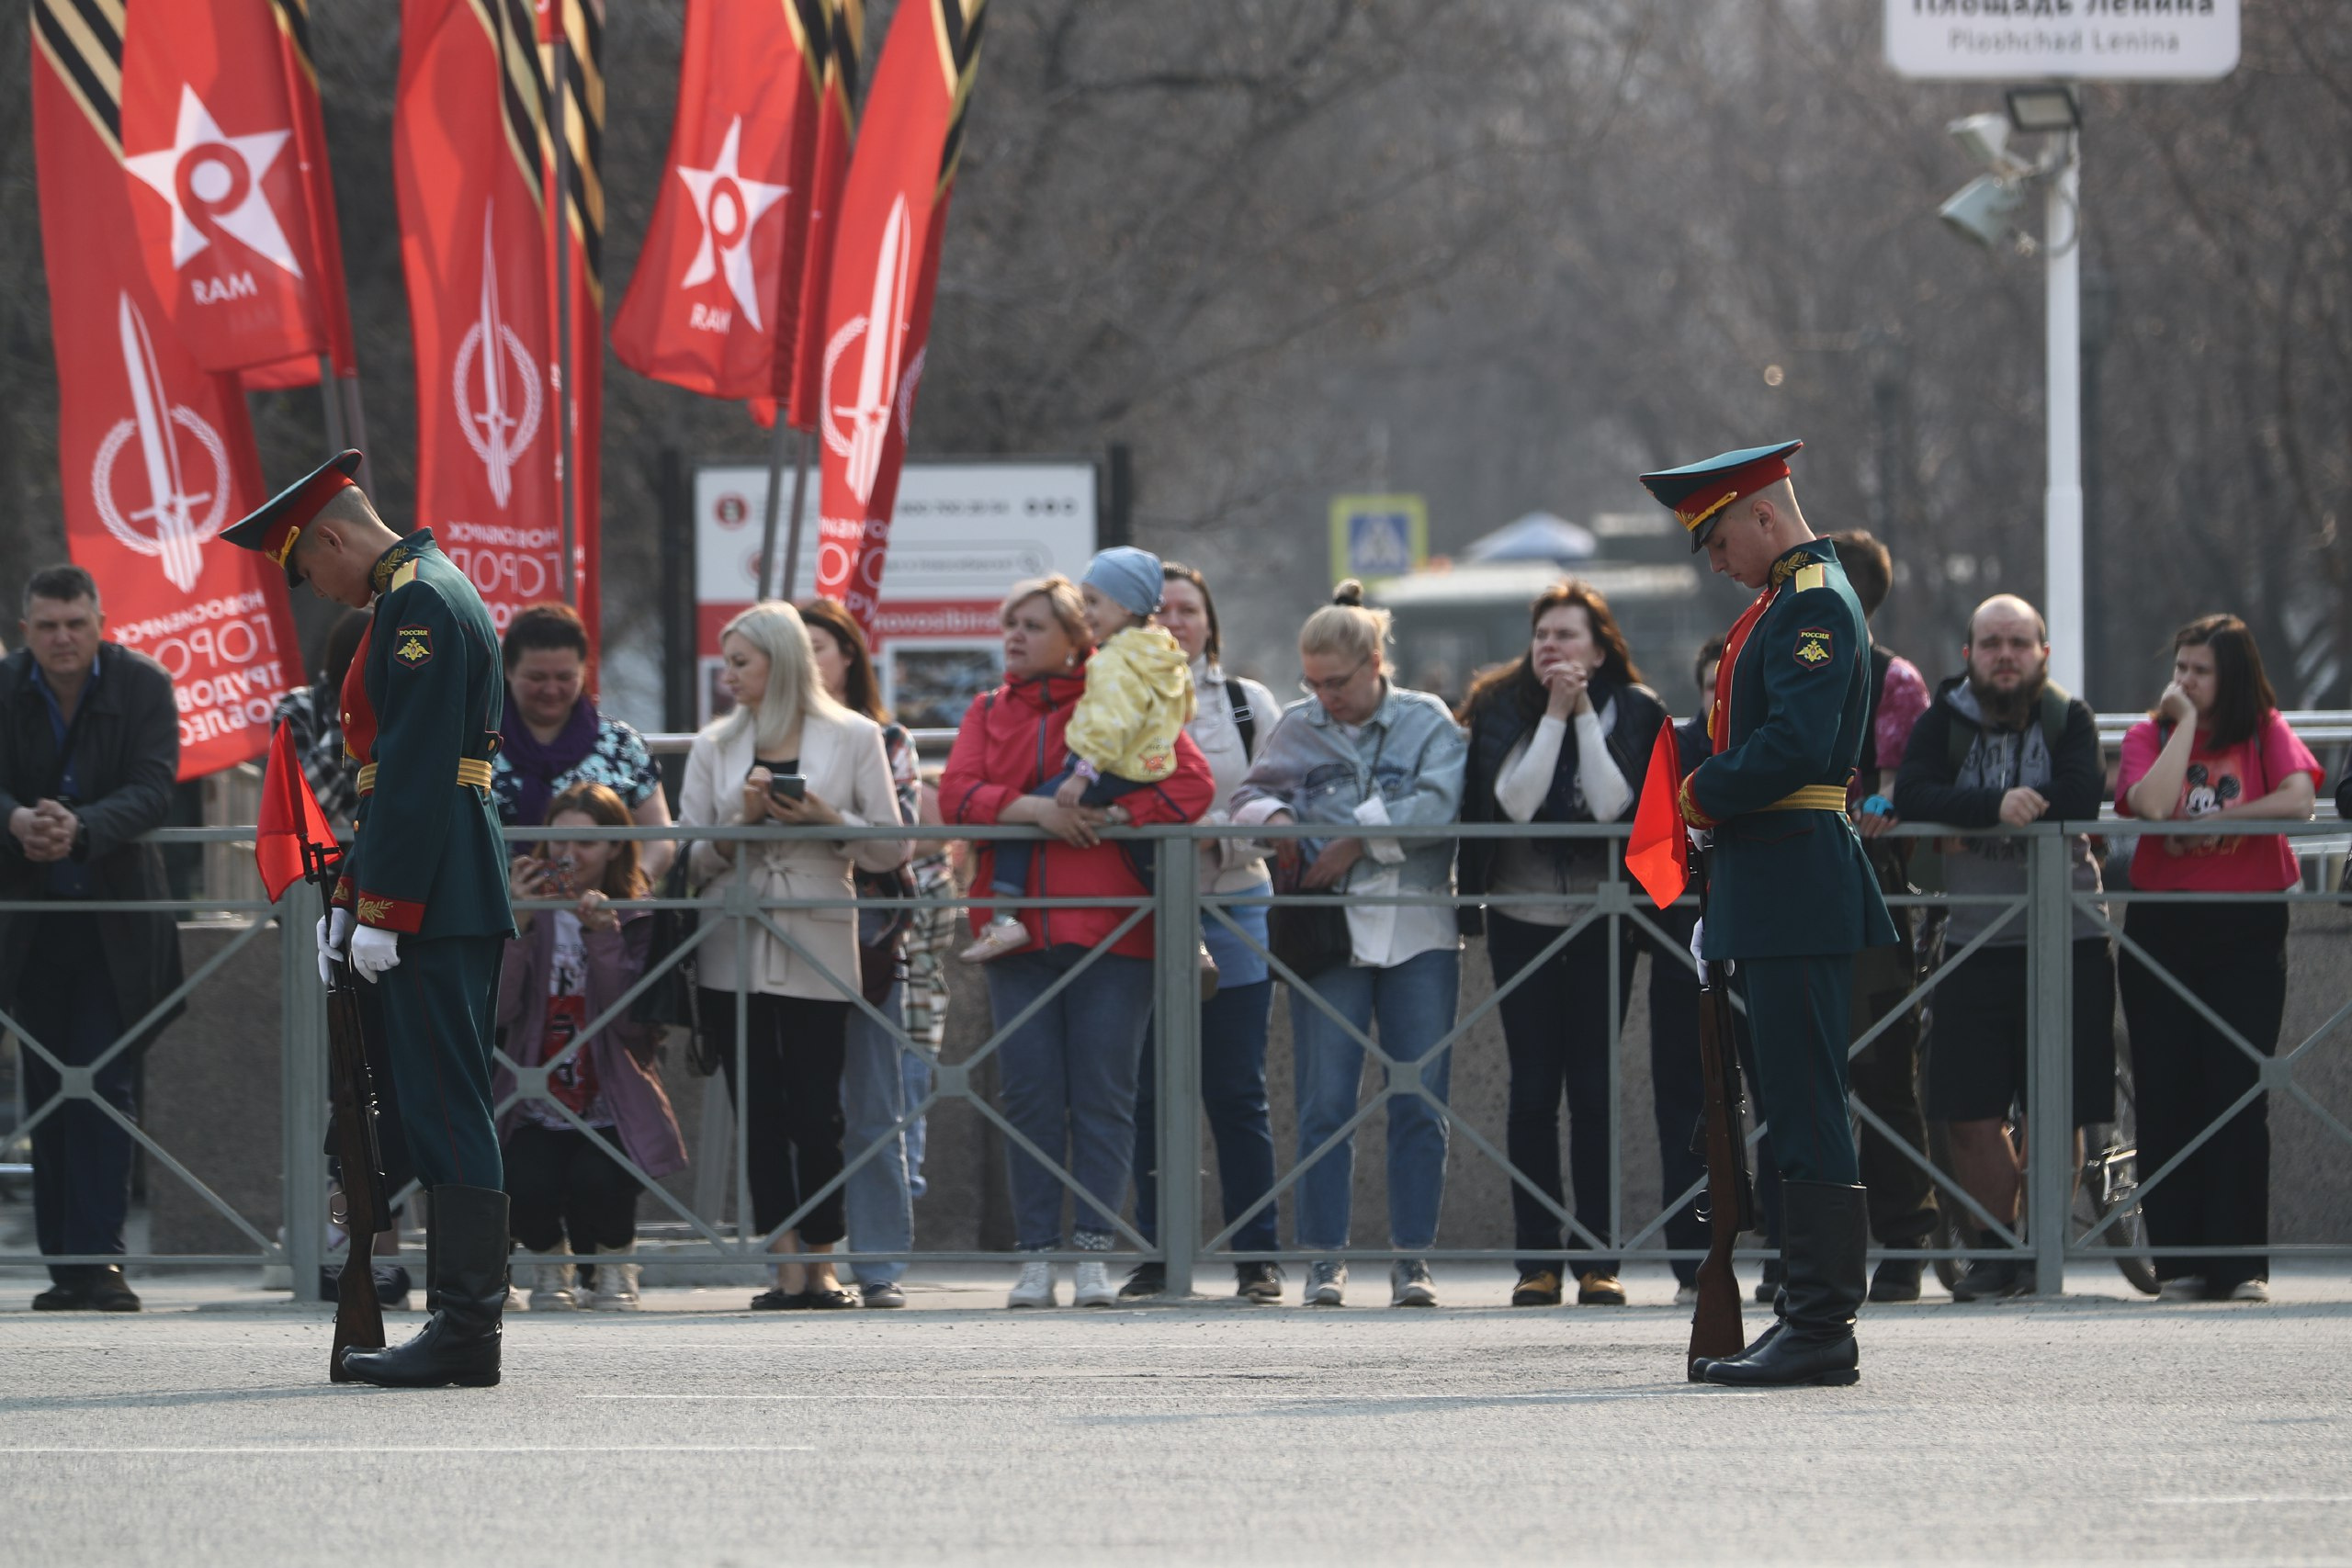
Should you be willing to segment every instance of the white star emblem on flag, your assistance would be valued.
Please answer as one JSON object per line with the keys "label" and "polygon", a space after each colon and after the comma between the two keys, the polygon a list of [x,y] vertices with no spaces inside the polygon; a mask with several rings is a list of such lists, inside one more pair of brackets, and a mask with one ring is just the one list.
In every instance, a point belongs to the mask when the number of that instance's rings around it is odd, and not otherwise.
{"label": "white star emblem on flag", "polygon": [[275,130],[227,137],[191,86],[184,83],[173,145],[154,152],[125,155],[124,167],[169,203],[173,211],[172,253],[175,271],[212,243],[188,214],[191,203],[215,225],[298,278],[302,271],[260,186],[290,137],[290,130]]}
{"label": "white star emblem on flag", "polygon": [[680,165],[675,172],[688,188],[702,227],[699,245],[679,286],[689,288],[717,276],[722,264],[729,290],[755,331],[763,326],[754,271],[747,241],[761,217],[789,193],[789,186],[751,180],[738,173],[741,118],[732,119],[711,169],[698,170]]}

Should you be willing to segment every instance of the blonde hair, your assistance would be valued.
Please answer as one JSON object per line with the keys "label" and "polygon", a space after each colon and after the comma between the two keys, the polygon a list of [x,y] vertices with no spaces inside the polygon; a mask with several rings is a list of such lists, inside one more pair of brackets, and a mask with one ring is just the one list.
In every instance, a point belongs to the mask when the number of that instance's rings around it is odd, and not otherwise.
{"label": "blonde hair", "polygon": [[1063,574],[1056,574],[1017,581],[1000,605],[1000,623],[1008,619],[1015,609],[1031,598],[1042,597],[1063,631],[1080,649],[1092,649],[1093,637],[1085,618],[1082,601],[1076,584]]}
{"label": "blonde hair", "polygon": [[1363,584],[1352,578],[1337,585],[1330,603],[1309,615],[1299,634],[1299,649],[1303,655],[1340,656],[1365,661],[1379,653],[1391,636],[1393,617],[1389,610],[1364,606]]}
{"label": "blonde hair", "polygon": [[730,739],[750,727],[757,751],[775,749],[810,713],[831,720],[846,717],[849,711],[829,694],[816,675],[813,652],[805,624],[796,607],[785,601],[763,601],[737,615],[723,627],[722,636],[739,636],[768,657],[769,670],[764,691],[756,710],[741,706],[723,722],[722,735]]}

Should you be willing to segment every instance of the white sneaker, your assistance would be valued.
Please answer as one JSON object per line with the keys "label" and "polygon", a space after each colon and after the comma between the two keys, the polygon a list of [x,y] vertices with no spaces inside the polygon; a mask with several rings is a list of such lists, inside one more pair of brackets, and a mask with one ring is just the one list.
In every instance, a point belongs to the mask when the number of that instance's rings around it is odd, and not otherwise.
{"label": "white sneaker", "polygon": [[1311,1264],[1303,1296],[1304,1305],[1338,1307],[1343,1305],[1344,1291],[1348,1277],[1348,1270],[1345,1262],[1320,1261]]}
{"label": "white sneaker", "polygon": [[1078,1263],[1075,1272],[1074,1305],[1080,1307],[1110,1307],[1118,1303],[1117,1289],[1111,1278],[1108,1265],[1101,1261],[1088,1260]]}
{"label": "white sneaker", "polygon": [[1052,1264],[1041,1259],[1023,1263],[1016,1284],[1010,1293],[1007,1303],[1008,1308],[1050,1308],[1057,1305]]}
{"label": "white sneaker", "polygon": [[605,1311],[637,1311],[642,1309],[639,1288],[641,1266],[636,1263],[613,1261],[615,1258],[627,1256],[635,1252],[633,1244],[618,1248],[598,1247],[595,1285],[585,1304],[590,1309]]}
{"label": "white sneaker", "polygon": [[[580,1305],[576,1289],[576,1266],[571,1263],[541,1263],[534,1266],[534,1282],[528,1300],[529,1311],[575,1311]],[[568,1245],[560,1250],[568,1253]]]}
{"label": "white sneaker", "polygon": [[978,939],[958,955],[964,963],[982,963],[1027,948],[1031,935],[1022,921],[1005,915],[991,921],[982,929]]}
{"label": "white sneaker", "polygon": [[2271,1299],[2267,1281],[2261,1279],[2251,1279],[2242,1281],[2231,1290],[2228,1300],[2237,1302],[2267,1303]]}
{"label": "white sneaker", "polygon": [[1434,1307],[1437,1303],[1437,1296],[1428,1266],[1421,1259],[1401,1259],[1391,1266],[1392,1307]]}
{"label": "white sneaker", "polygon": [[2204,1276],[2183,1276],[2163,1281],[2159,1292],[2159,1299],[2177,1302],[2205,1300],[2206,1281]]}

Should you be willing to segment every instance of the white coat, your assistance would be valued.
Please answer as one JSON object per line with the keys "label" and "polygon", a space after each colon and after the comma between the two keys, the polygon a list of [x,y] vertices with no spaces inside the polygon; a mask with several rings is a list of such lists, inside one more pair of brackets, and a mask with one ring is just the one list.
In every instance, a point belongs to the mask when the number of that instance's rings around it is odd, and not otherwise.
{"label": "white coat", "polygon": [[[694,841],[689,875],[698,890],[736,875],[736,851],[750,852],[752,886],[758,899],[851,897],[854,868],[885,873],[907,862],[911,845],[901,839],[834,840],[796,833],[790,838],[764,843]],[[833,717],[811,712],[804,717],[798,764],[809,791],[832,806],[850,826],[899,824],[897,797],[878,725],[862,716],[843,711]],[[769,917],[849,988],[845,992],[803,955],[755,925],[748,929],[752,956],[752,989],[775,995],[843,1001],[860,987],[856,910],[846,903],[836,908],[769,911]],[[679,820],[692,826],[736,825],[741,817],[741,784],[755,762],[753,728],[729,716],[699,731],[692,745],[680,799]],[[701,985],[729,990],[739,983],[738,923],[733,916],[711,916],[719,925],[697,950]]]}

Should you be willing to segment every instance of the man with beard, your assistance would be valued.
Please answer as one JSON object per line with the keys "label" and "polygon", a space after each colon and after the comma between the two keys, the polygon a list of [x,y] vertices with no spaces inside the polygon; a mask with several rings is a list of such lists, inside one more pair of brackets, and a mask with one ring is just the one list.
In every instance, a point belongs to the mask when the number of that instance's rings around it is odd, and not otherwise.
{"label": "man with beard", "polygon": [[[2105,791],[2103,760],[2092,709],[2049,681],[2046,624],[2030,604],[2001,594],[1980,604],[1969,623],[1965,672],[1944,682],[1911,735],[1896,781],[1894,807],[1905,819],[1976,829],[2096,818]],[[1955,903],[1951,907],[1946,950],[1959,953],[2007,916],[1939,986],[1925,1088],[1926,1114],[1947,1123],[1953,1174],[1968,1195],[2005,1226],[2015,1227],[2022,1189],[2025,1098],[2029,1080],[2026,921],[1995,905]],[[2078,908],[2073,919],[2073,1107],[2079,1168],[2082,1125],[2113,1119],[2114,968],[2109,941],[2090,914]],[[1945,887],[1951,896],[2020,896],[2027,884],[2027,843],[2003,835],[1945,840]],[[2003,1257],[1973,1259],[1953,1294],[1962,1301],[2027,1294],[2037,1289],[2032,1262]],[[2086,834],[2065,841],[2074,890],[2099,891],[2099,871]],[[1964,1213],[1959,1217],[1972,1247],[2005,1246],[1996,1234],[1975,1230]]]}

